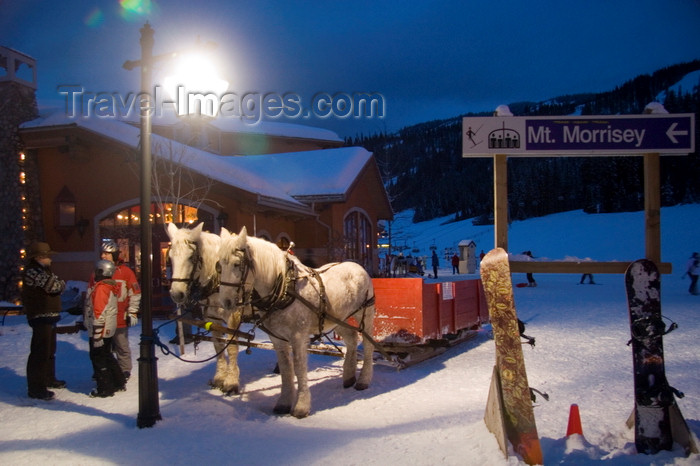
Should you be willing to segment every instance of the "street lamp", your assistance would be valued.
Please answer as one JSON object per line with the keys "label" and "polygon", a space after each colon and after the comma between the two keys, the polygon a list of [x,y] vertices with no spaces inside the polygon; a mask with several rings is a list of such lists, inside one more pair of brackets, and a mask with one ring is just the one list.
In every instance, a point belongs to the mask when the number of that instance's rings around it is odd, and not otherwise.
{"label": "street lamp", "polygon": [[157,421],[162,419],[159,409],[157,366],[153,333],[152,310],[152,239],[150,218],[151,208],[151,188],[152,166],[151,141],[151,115],[154,109],[151,107],[152,71],[153,64],[164,59],[170,59],[180,56],[180,54],[172,54],[153,56],[154,30],[148,22],[140,29],[141,60],[127,61],[122,66],[129,71],[137,66],[141,68],[140,133],[141,167],[140,205],[141,215],[140,230],[141,284],[142,288],[141,299],[142,331],[140,343],[139,372],[139,409],[137,424],[139,428],[152,427]]}
{"label": "street lamp", "polygon": [[140,228],[141,284],[141,303],[142,329],[140,344],[139,369],[139,409],[137,424],[139,428],[152,427],[161,417],[159,409],[157,368],[152,323],[152,252],[150,214],[151,208],[151,178],[152,172],[151,149],[151,98],[154,31],[147,22],[140,30],[141,59],[137,61],[128,61],[124,63],[123,68],[130,70],[137,66],[141,67],[140,136],[141,162],[140,208],[141,214]]}

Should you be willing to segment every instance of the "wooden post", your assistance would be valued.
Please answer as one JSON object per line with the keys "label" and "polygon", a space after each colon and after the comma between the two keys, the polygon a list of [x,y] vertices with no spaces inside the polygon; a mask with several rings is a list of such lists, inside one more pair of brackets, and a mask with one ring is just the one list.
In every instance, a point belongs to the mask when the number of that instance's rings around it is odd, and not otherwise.
{"label": "wooden post", "polygon": [[658,265],[661,261],[661,238],[660,199],[660,159],[659,153],[649,153],[644,155],[644,188],[645,210],[645,252],[646,258]]}
{"label": "wooden post", "polygon": [[507,156],[504,154],[496,154],[493,156],[494,166],[494,239],[494,248],[500,247],[507,251],[508,249],[508,190],[507,167]]}

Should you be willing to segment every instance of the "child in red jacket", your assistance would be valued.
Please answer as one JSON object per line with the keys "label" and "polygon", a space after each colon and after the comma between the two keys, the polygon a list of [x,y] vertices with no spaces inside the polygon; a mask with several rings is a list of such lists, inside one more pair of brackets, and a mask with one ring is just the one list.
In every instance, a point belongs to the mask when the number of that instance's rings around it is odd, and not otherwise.
{"label": "child in red jacket", "polygon": [[90,393],[90,397],[112,397],[116,391],[125,390],[126,379],[112,352],[112,339],[117,327],[117,298],[119,294],[119,284],[112,279],[115,269],[114,263],[106,260],[99,260],[95,266],[95,284],[88,289],[85,306],[85,321],[90,337],[89,343],[91,360],[93,364],[94,374],[98,387]]}

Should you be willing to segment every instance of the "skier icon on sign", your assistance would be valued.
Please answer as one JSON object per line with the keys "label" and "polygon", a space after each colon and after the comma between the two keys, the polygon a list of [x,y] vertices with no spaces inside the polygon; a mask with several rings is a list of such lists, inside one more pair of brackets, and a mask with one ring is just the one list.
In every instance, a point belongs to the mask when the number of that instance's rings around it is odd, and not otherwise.
{"label": "skier icon on sign", "polygon": [[474,147],[478,145],[484,141],[478,141],[480,142],[475,141],[474,137],[477,136],[478,131],[483,127],[483,123],[476,131],[472,130],[472,126],[469,126],[465,134],[466,135],[468,140],[472,143],[472,147]]}

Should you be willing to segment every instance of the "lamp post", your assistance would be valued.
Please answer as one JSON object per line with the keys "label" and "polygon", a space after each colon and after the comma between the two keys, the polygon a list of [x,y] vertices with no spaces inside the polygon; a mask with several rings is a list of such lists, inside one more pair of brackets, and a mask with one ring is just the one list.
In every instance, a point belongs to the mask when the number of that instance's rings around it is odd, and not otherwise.
{"label": "lamp post", "polygon": [[[181,57],[181,53],[175,53],[153,56],[154,31],[148,22],[140,29],[141,60],[126,61],[123,66],[127,71],[137,67],[141,67],[140,134],[141,166],[140,206],[141,214],[140,231],[141,253],[141,284],[142,288],[141,301],[142,331],[140,344],[139,371],[139,411],[137,421],[138,428],[151,427],[161,418],[159,410],[157,369],[153,332],[152,311],[152,240],[150,216],[151,212],[152,159],[151,148],[151,115],[154,110],[151,103],[152,79],[152,65],[161,60]],[[215,78],[213,70],[203,66],[199,73],[188,78],[204,81],[204,87],[213,86],[222,93],[228,85],[226,81]],[[207,43],[203,48],[211,48],[217,44]],[[196,108],[188,106],[190,113],[195,112]],[[199,84],[191,86],[196,89]]]}
{"label": "lamp post", "polygon": [[141,213],[140,232],[141,247],[140,251],[142,296],[141,301],[142,332],[140,341],[139,374],[139,409],[137,424],[139,428],[152,427],[161,417],[159,409],[157,368],[152,323],[152,243],[150,218],[151,206],[151,180],[152,172],[151,149],[151,98],[154,31],[147,22],[140,31],[141,59],[137,61],[126,61],[122,67],[130,70],[137,66],[141,68],[140,137],[141,161],[140,209]]}

